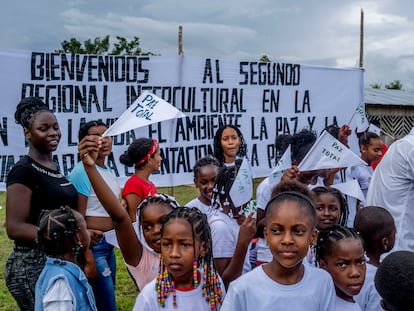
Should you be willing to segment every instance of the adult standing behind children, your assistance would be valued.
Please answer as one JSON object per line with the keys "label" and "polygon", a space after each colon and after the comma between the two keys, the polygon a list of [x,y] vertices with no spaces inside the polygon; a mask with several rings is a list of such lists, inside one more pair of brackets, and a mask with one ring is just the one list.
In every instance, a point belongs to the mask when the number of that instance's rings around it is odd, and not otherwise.
{"label": "adult standing behind children", "polygon": [[220,127],[216,132],[214,138],[214,155],[221,165],[222,166],[232,166],[237,164],[236,160],[240,159],[241,161],[247,154],[247,146],[242,134],[240,130],[237,126],[230,124],[225,124]]}
{"label": "adult standing behind children", "polygon": [[[78,162],[68,177],[79,193],[79,199],[78,210],[85,218],[88,229],[98,230],[100,239],[93,247],[85,252],[85,264],[84,271],[91,282],[95,297],[98,310],[116,311],[115,283],[116,279],[116,260],[113,245],[109,244],[101,234],[113,229],[113,221],[98,199],[86,173],[82,162]],[[121,189],[115,176],[105,164],[106,159],[112,153],[112,141],[111,137],[104,137],[102,141],[102,146],[99,150],[95,164],[97,169],[116,197],[121,198]],[[96,120],[85,123],[81,126],[79,132],[79,141],[88,135],[93,135],[100,136],[106,131],[107,127],[102,121]]]}
{"label": "adult standing behind children", "polygon": [[381,206],[388,210],[394,218],[396,229],[396,238],[394,251],[401,250],[409,250],[414,251],[414,209],[412,205],[414,197],[414,127],[409,134],[393,143],[390,147],[373,173],[368,190],[366,201],[366,205]]}
{"label": "adult standing behind children", "polygon": [[127,210],[132,222],[136,222],[136,216],[137,208],[142,201],[148,197],[157,194],[157,187],[149,180],[151,174],[159,170],[160,164],[162,160],[160,153],[159,145],[156,139],[146,138],[138,138],[132,142],[125,153],[120,156],[120,162],[128,166],[134,166],[135,168],[134,174],[126,181],[122,193],[123,198],[127,201]]}
{"label": "adult standing behind children", "polygon": [[34,310],[34,291],[36,282],[44,266],[46,259],[45,254],[37,248],[37,226],[41,210],[51,210],[66,205],[72,208],[77,209],[77,192],[71,183],[59,172],[57,164],[52,160],[52,154],[57,148],[61,137],[61,133],[57,119],[41,99],[34,97],[28,97],[21,100],[17,107],[15,114],[15,121],[22,126],[25,138],[29,146],[29,152],[11,168],[7,178],[6,217],[6,228],[8,237],[14,241],[14,248],[6,263],[5,275],[6,285],[19,306],[21,310]]}

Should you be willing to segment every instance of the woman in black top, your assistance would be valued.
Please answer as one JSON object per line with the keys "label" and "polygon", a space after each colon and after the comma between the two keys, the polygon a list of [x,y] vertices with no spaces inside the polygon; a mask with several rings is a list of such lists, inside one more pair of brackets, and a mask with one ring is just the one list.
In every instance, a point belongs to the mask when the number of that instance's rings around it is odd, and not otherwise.
{"label": "woman in black top", "polygon": [[34,290],[37,279],[45,263],[45,255],[39,251],[36,242],[39,217],[41,210],[51,210],[66,205],[72,208],[77,209],[77,193],[75,188],[58,170],[57,164],[52,160],[52,154],[58,146],[61,136],[58,122],[55,116],[48,108],[40,98],[29,97],[21,100],[17,107],[15,114],[15,121],[23,127],[25,138],[29,146],[28,154],[16,163],[10,171],[7,178],[6,217],[6,228],[9,238],[14,240],[14,248],[7,261],[5,277],[7,286],[21,310],[34,310]]}

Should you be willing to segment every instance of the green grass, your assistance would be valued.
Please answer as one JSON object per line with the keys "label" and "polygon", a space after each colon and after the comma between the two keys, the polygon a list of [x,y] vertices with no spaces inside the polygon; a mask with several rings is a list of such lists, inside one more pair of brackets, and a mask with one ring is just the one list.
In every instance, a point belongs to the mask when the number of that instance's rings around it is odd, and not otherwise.
{"label": "green grass", "polygon": [[[0,310],[5,311],[13,311],[18,310],[17,305],[7,289],[4,278],[4,270],[7,259],[12,249],[13,243],[12,241],[8,239],[5,228],[5,208],[6,192],[0,192],[0,246]],[[138,291],[135,285],[127,271],[123,262],[120,250],[116,248],[117,270],[116,292],[118,311],[130,311],[134,304]],[[198,195],[198,189],[190,185],[188,186],[182,186],[171,188],[158,188],[159,193],[167,193],[174,196],[180,204],[185,204]],[[255,189],[261,180],[255,180]]]}

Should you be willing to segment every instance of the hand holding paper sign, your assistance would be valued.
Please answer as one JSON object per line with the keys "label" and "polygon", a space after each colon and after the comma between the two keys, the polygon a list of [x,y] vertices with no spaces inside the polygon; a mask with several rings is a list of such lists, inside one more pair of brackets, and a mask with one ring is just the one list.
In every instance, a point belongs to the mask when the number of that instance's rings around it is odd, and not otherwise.
{"label": "hand holding paper sign", "polygon": [[305,171],[323,169],[337,168],[350,167],[363,164],[368,165],[362,159],[326,131],[324,131],[306,155],[298,166],[300,171]]}
{"label": "hand holding paper sign", "polygon": [[141,94],[127,110],[103,133],[103,137],[108,136],[114,136],[134,129],[140,127],[166,120],[183,117],[186,115],[164,100],[146,91]]}

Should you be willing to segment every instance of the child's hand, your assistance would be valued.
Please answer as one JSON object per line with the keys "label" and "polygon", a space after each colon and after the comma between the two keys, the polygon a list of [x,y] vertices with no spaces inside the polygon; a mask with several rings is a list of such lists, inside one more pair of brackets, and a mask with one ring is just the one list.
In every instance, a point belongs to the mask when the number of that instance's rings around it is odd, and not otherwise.
{"label": "child's hand", "polygon": [[297,179],[298,177],[299,171],[297,166],[296,165],[292,165],[292,167],[288,169],[285,170],[281,178],[282,181]]}
{"label": "child's hand", "polygon": [[102,137],[99,137],[95,135],[88,135],[81,140],[78,145],[78,151],[80,155],[80,157],[84,165],[88,166],[92,166],[95,165],[95,161],[98,155],[98,151],[102,144]]}
{"label": "child's hand", "polygon": [[103,237],[103,232],[100,230],[92,229],[88,229],[88,230],[90,237],[90,246],[94,246],[98,244],[101,240]]}
{"label": "child's hand", "polygon": [[247,241],[249,241],[255,236],[257,228],[256,225],[256,218],[252,217],[254,216],[254,212],[251,212],[245,219],[241,225],[240,224],[240,229],[239,234],[240,238],[244,239]]}

